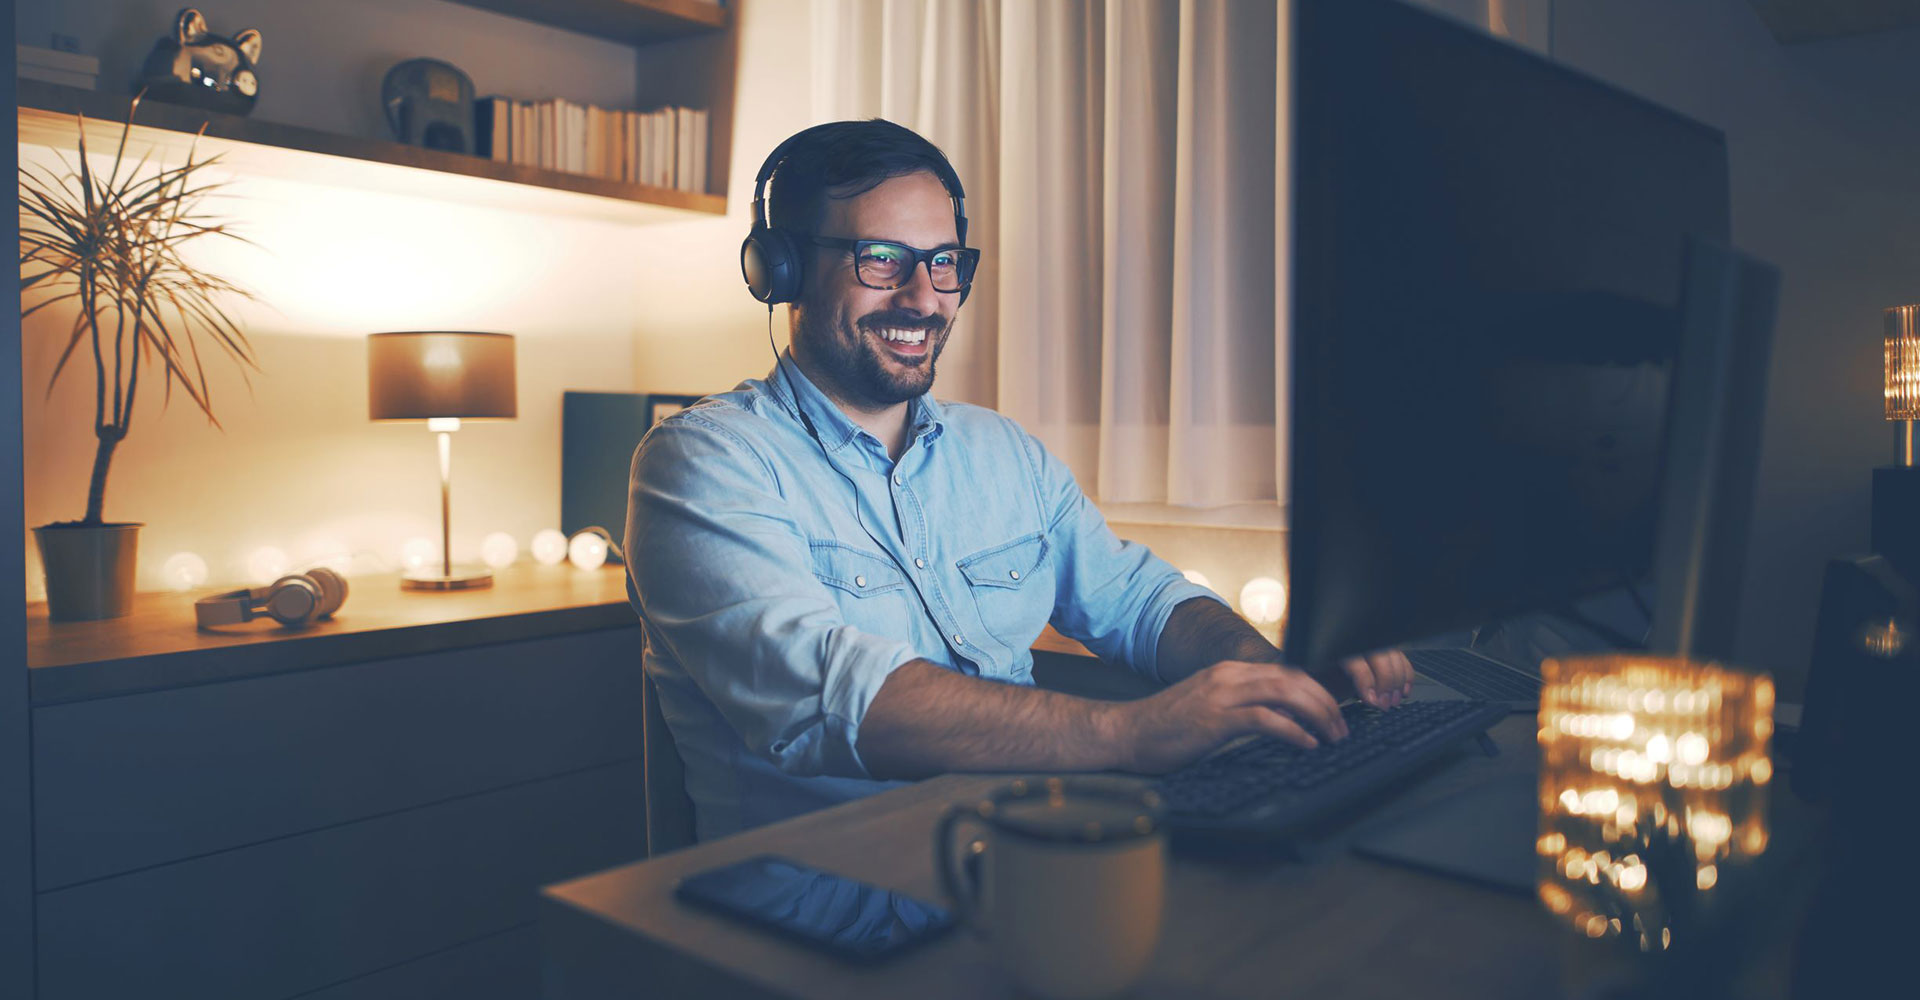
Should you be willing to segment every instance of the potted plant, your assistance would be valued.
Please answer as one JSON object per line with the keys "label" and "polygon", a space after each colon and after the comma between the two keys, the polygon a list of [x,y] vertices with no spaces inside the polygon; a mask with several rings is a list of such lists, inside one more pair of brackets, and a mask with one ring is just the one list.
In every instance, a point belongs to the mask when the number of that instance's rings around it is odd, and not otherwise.
{"label": "potted plant", "polygon": [[223,185],[203,180],[202,172],[216,157],[197,158],[197,135],[181,167],[149,166],[148,154],[129,160],[132,119],[141,99],[134,97],[110,166],[104,175],[88,162],[85,118],[80,116],[77,163],[60,156],[63,171],[20,165],[22,320],[43,309],[57,308],[74,312],[64,347],[48,382],[47,394],[83,344],[93,362],[95,454],[84,518],[34,528],[43,564],[51,619],[65,621],[116,617],[129,611],[133,589],[138,523],[114,523],[103,520],[104,495],[112,458],[129,431],[143,374],[155,366],[167,401],[177,385],[217,428],[200,347],[208,340],[246,373],[258,369],[249,341],[219,304],[227,295],[251,298],[247,292],[190,264],[181,254],[196,242],[211,238],[242,239],[202,209],[204,199]]}

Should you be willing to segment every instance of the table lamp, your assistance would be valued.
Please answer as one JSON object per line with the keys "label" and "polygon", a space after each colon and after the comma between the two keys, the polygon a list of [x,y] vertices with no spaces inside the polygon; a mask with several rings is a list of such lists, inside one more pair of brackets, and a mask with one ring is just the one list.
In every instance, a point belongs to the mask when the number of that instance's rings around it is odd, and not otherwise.
{"label": "table lamp", "polygon": [[402,578],[403,589],[452,590],[482,588],[492,585],[492,571],[484,567],[455,567],[450,556],[450,463],[451,433],[458,430],[462,419],[511,419],[517,416],[514,338],[509,334],[435,331],[372,334],[368,337],[369,411],[371,420],[426,420],[428,431],[437,434],[441,488],[442,541],[440,564],[407,571]]}
{"label": "table lamp", "polygon": [[1872,486],[1871,543],[1874,552],[1883,556],[1910,579],[1920,578],[1920,520],[1914,513],[1920,510],[1920,467],[1915,466],[1914,420],[1920,417],[1920,304],[1887,308],[1884,315],[1884,349],[1885,367],[1884,412],[1886,420],[1900,423],[1900,464],[1873,469]]}
{"label": "table lamp", "polygon": [[1656,953],[1684,945],[1725,863],[1759,856],[1768,844],[1764,802],[1773,771],[1769,752],[1774,691],[1769,677],[1671,657],[1610,654],[1544,661],[1538,732],[1541,760],[1537,895],[1546,908],[1590,938],[1624,938],[1642,952]]}

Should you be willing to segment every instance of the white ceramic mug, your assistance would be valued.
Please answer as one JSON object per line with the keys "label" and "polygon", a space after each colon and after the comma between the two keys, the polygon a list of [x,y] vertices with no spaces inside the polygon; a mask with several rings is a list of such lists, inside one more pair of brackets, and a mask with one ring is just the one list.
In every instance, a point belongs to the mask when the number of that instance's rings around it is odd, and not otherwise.
{"label": "white ceramic mug", "polygon": [[[1000,964],[1021,989],[1048,1000],[1079,1000],[1116,995],[1136,982],[1148,967],[1160,934],[1165,886],[1166,844],[1159,798],[1139,782],[1098,778],[1016,779],[977,802],[954,805],[943,817],[936,831],[936,864],[947,892],[964,921],[985,938]],[[979,856],[978,882],[963,875],[961,847]],[[964,827],[977,828],[977,835],[961,844],[955,839]]]}

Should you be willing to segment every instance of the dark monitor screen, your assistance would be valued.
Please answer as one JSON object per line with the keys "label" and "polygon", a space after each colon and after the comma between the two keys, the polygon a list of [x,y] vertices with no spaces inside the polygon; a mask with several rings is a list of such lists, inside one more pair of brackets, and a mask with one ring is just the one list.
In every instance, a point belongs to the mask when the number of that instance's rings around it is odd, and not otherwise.
{"label": "dark monitor screen", "polygon": [[1291,660],[1310,664],[1555,605],[1646,577],[1652,561],[1669,393],[1679,344],[1683,249],[1689,235],[1728,241],[1727,153],[1721,133],[1500,40],[1390,0],[1300,0],[1295,4],[1290,549],[1292,600],[1285,644]]}

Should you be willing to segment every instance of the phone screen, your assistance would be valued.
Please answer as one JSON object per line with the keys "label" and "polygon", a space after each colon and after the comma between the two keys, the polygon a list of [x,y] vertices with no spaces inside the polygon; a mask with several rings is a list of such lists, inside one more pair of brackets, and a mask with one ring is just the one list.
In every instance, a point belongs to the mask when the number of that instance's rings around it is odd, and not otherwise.
{"label": "phone screen", "polygon": [[787,933],[843,957],[858,961],[873,961],[931,937],[953,925],[953,915],[943,907],[774,856],[762,856],[688,877],[676,888],[678,898],[717,909]]}

